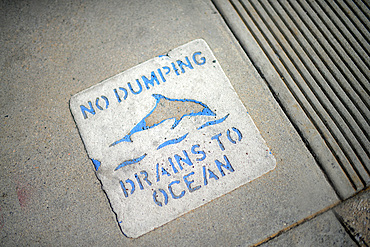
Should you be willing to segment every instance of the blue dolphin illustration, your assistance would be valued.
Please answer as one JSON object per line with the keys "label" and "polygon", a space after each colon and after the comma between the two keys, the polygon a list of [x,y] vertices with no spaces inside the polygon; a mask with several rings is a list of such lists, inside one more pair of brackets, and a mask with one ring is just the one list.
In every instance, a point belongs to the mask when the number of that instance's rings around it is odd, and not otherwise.
{"label": "blue dolphin illustration", "polygon": [[190,99],[171,99],[159,94],[151,94],[156,100],[156,104],[154,108],[125,136],[121,139],[111,144],[110,146],[114,146],[121,142],[132,142],[131,137],[134,133],[150,129],[157,126],[167,120],[171,119],[175,119],[174,123],[170,129],[174,129],[180,122],[185,116],[216,116],[216,114],[206,105],[202,102]]}

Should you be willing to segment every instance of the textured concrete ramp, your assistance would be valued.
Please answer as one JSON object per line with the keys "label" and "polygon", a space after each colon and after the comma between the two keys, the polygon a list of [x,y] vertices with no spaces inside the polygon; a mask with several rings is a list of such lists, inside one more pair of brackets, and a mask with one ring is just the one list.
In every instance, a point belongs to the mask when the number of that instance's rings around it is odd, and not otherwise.
{"label": "textured concrete ramp", "polygon": [[215,0],[214,3],[246,52],[265,80],[297,130],[341,197],[346,198],[370,184],[369,136],[370,130],[369,123],[370,113],[369,54],[370,50],[369,39],[369,9],[366,1],[280,1],[250,0],[232,1]]}

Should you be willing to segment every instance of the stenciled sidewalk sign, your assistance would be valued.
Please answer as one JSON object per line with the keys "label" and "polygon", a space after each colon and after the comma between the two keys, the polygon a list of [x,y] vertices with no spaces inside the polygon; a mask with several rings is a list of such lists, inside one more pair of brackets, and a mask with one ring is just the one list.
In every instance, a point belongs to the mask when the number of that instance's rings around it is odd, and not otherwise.
{"label": "stenciled sidewalk sign", "polygon": [[138,237],[178,217],[259,177],[275,168],[276,164],[275,160],[209,47],[204,40],[198,39],[177,48],[167,54],[152,59],[102,82],[73,96],[70,101],[70,107],[86,149],[114,211],[122,231],[127,237]]}

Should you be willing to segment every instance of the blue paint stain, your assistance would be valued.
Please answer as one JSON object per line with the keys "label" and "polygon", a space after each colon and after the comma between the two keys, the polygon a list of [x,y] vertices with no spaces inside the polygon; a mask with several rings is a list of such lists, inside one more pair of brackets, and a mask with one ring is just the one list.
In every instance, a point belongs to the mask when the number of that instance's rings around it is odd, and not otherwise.
{"label": "blue paint stain", "polygon": [[137,173],[135,173],[135,177],[139,185],[140,190],[143,190],[144,188],[139,177],[138,177]]}
{"label": "blue paint stain", "polygon": [[128,197],[128,194],[125,186],[123,182],[121,181],[119,181],[120,184],[125,197]]}
{"label": "blue paint stain", "polygon": [[159,172],[159,163],[157,163],[156,166],[156,175],[157,181],[156,179],[157,182],[160,181]]}
{"label": "blue paint stain", "polygon": [[152,85],[153,88],[155,84],[153,83],[156,82],[158,86],[159,85],[160,85],[159,81],[154,71],[153,72],[152,70],[151,75],[149,80],[146,76],[142,76],[142,81],[143,79],[144,84],[149,91],[150,87],[149,85]]}
{"label": "blue paint stain", "polygon": [[87,117],[86,111],[92,114],[93,115],[97,114],[96,113],[94,109],[93,108],[91,101],[88,101],[89,107],[90,108],[85,107],[84,105],[80,105],[80,108],[83,114],[85,120]]}
{"label": "blue paint stain", "polygon": [[139,88],[138,91],[135,91],[132,87],[131,83],[129,81],[127,84],[131,92],[136,95],[136,94],[140,94],[142,91],[142,86],[139,80],[137,78],[136,81]]}
{"label": "blue paint stain", "polygon": [[165,66],[163,67],[161,67],[167,71],[165,73],[166,75],[170,73],[171,69],[169,68],[171,67]]}
{"label": "blue paint stain", "polygon": [[164,147],[169,145],[176,144],[182,141],[186,138],[189,133],[186,134],[181,137],[175,139],[169,140],[165,142],[158,146],[157,150],[158,150]]}
{"label": "blue paint stain", "polygon": [[115,171],[125,166],[137,163],[141,161],[147,154],[145,154],[137,158],[130,160],[128,160],[122,163],[118,166],[115,169]]}
{"label": "blue paint stain", "polygon": [[169,188],[170,194],[171,194],[173,199],[178,199],[182,198],[185,194],[185,190],[182,191],[180,195],[175,195],[172,189],[172,185],[174,184],[178,184],[181,182],[178,180],[174,180],[176,181],[172,181],[168,186],[168,190]]}
{"label": "blue paint stain", "polygon": [[192,57],[194,62],[198,65],[202,65],[206,63],[206,61],[205,57],[201,57],[201,62],[196,59],[197,54],[198,55],[201,55],[201,52],[195,52]]}
{"label": "blue paint stain", "polygon": [[237,129],[238,128],[232,127],[232,130],[238,134],[238,141],[241,141],[242,137],[242,136],[241,132]]}
{"label": "blue paint stain", "polygon": [[[152,95],[156,100],[156,104],[154,108],[125,136],[121,139],[111,144],[110,147],[122,142],[132,142],[131,137],[134,133],[139,132],[156,127],[165,121],[171,119],[175,119],[175,121],[171,129],[174,129],[181,121],[185,116],[201,116],[199,115],[208,116],[216,116],[216,115],[208,106],[203,103],[202,102],[190,99],[171,99],[159,94],[152,94]],[[201,105],[203,108],[201,111],[197,112],[192,111],[185,114],[184,114],[179,118],[175,116],[169,118],[161,119],[158,123],[151,125],[147,126],[146,119],[156,113],[154,113],[158,105],[161,100],[173,102],[173,101],[184,102],[190,102]]]}
{"label": "blue paint stain", "polygon": [[177,60],[177,63],[183,74],[184,72],[185,74],[185,68],[184,70],[183,66],[189,67],[187,68],[193,69],[193,67],[190,62],[188,58],[189,57],[185,57],[187,63],[182,62],[181,60]]}
{"label": "blue paint stain", "polygon": [[133,194],[135,190],[135,185],[133,181],[129,179],[128,178],[125,182],[130,184],[131,186],[131,190],[130,194]]}
{"label": "blue paint stain", "polygon": [[[157,200],[157,191],[154,191],[153,194],[153,199],[154,201],[157,205],[162,207],[162,203]],[[164,204],[167,205],[168,201],[168,196],[166,192],[162,189],[159,189],[159,191],[163,194],[164,198]]]}
{"label": "blue paint stain", "polygon": [[143,180],[147,182],[150,187],[152,184],[148,179],[148,173],[145,171],[141,171],[140,174],[144,175],[144,176]]}
{"label": "blue paint stain", "polygon": [[222,176],[225,176],[225,174],[223,170],[222,171],[222,167],[224,167],[231,172],[234,172],[234,170],[232,166],[231,165],[231,164],[226,156],[227,155],[224,155],[224,159],[226,163],[227,164],[224,164],[218,160],[215,160],[216,165],[220,172]]}
{"label": "blue paint stain", "polygon": [[95,167],[95,168],[97,172],[101,164],[101,162],[97,160],[93,159],[91,159]]}
{"label": "blue paint stain", "polygon": [[166,82],[166,80],[163,75],[162,71],[159,69],[157,69],[158,73],[160,76],[162,80],[162,82]]}
{"label": "blue paint stain", "polygon": [[203,166],[203,175],[204,185],[206,186],[208,183],[206,175],[206,168],[207,167]]}
{"label": "blue paint stain", "polygon": [[228,113],[226,116],[220,119],[212,121],[207,122],[201,126],[196,129],[199,130],[205,127],[207,127],[213,125],[219,124],[226,120],[226,119],[229,115]]}
{"label": "blue paint stain", "polygon": [[162,171],[162,175],[164,175],[171,176],[171,175],[166,169],[162,167],[161,169]]}
{"label": "blue paint stain", "polygon": [[[179,172],[178,171],[175,166],[172,160],[173,159],[169,157],[168,159],[173,170],[173,171],[175,174]],[[179,166],[181,170],[183,169],[181,165],[181,163]]]}
{"label": "blue paint stain", "polygon": [[180,73],[178,71],[178,70],[173,62],[171,64],[173,69],[178,77],[178,75],[180,75]]}
{"label": "blue paint stain", "polygon": [[194,145],[193,145],[191,149],[191,152],[194,154],[199,154],[203,156],[200,158],[195,159],[198,161],[203,161],[206,157],[206,153],[203,151],[196,151],[195,148],[200,148],[200,145],[198,144]]}
{"label": "blue paint stain", "polygon": [[222,151],[226,150],[225,149],[225,148],[220,140],[221,139],[219,139],[222,134],[220,133],[216,135],[212,137],[211,136],[211,140],[217,140],[218,143],[221,150]]}
{"label": "blue paint stain", "polygon": [[201,185],[199,185],[195,187],[191,187],[191,184],[194,183],[194,180],[189,181],[188,178],[193,175],[194,175],[194,172],[192,172],[184,176],[183,177],[184,181],[190,193],[191,193],[201,188]]}
{"label": "blue paint stain", "polygon": [[[96,98],[96,103],[95,101],[96,106],[99,110],[103,110],[105,108],[102,108],[99,104],[99,98]],[[107,109],[109,105],[109,101],[107,97],[103,96],[100,97],[105,100],[106,109]]]}
{"label": "blue paint stain", "polygon": [[[118,102],[121,103],[122,101],[122,100],[119,95],[117,91],[117,89],[113,89],[114,92]],[[119,90],[123,91],[125,94],[123,99],[126,100],[126,99],[128,95],[128,93],[126,89],[121,87],[119,87]]]}
{"label": "blue paint stain", "polygon": [[231,143],[236,144],[236,141],[233,140],[230,135],[230,131],[228,128],[227,133],[227,137]]}
{"label": "blue paint stain", "polygon": [[209,174],[209,178],[214,178],[216,180],[220,179],[219,178],[214,172],[209,169],[208,170]]}

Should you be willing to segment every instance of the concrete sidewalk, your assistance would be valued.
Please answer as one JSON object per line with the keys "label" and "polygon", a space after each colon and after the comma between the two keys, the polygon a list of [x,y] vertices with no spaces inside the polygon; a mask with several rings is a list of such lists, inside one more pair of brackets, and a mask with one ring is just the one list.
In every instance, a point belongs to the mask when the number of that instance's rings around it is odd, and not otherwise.
{"label": "concrete sidewalk", "polygon": [[369,211],[370,193],[368,188],[366,191],[362,192],[351,198],[339,204],[333,208],[303,222],[289,229],[284,230],[275,236],[267,240],[261,246],[369,246]]}
{"label": "concrete sidewalk", "polygon": [[[336,171],[329,174],[311,147],[314,142],[304,144],[308,140],[326,144],[314,130],[310,140],[301,131],[286,104],[282,103],[275,90],[261,71],[264,67],[255,67],[255,62],[225,21],[212,1],[133,1],[51,2],[45,1],[13,2],[1,2],[1,54],[0,115],[1,119],[0,194],[0,245],[7,246],[208,246],[294,245],[299,246],[369,246],[369,191],[363,173],[358,180],[364,185],[354,188],[341,178],[334,181],[332,177],[341,168],[335,163],[330,164]],[[275,158],[277,163],[274,170],[136,239],[127,238],[120,230],[116,217],[96,175],[93,163],[88,156],[69,108],[69,99],[75,94],[119,73],[196,39],[202,39],[206,41]],[[293,104],[298,113],[304,112],[299,104]],[[339,158],[330,153],[328,160]],[[270,74],[271,79],[277,75]]]}

